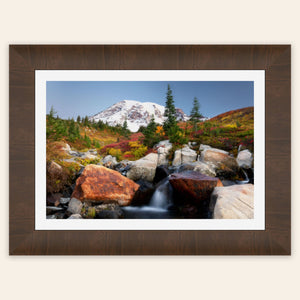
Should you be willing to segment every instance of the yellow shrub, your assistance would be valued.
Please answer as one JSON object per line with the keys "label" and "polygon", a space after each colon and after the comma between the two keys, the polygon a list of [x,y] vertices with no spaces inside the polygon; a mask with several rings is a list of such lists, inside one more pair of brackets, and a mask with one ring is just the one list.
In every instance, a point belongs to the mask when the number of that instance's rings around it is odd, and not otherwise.
{"label": "yellow shrub", "polygon": [[112,148],[108,148],[107,151],[108,154],[113,156],[117,158],[117,160],[120,160],[122,155],[122,151],[119,149]]}
{"label": "yellow shrub", "polygon": [[147,147],[148,146],[140,145],[140,147],[135,149],[133,152],[134,155],[136,159],[143,157],[147,150],[148,150]]}
{"label": "yellow shrub", "polygon": [[235,124],[229,124],[224,127],[231,129],[236,129],[237,127],[237,125]]}
{"label": "yellow shrub", "polygon": [[138,148],[142,145],[137,141],[131,141],[127,144],[132,148]]}

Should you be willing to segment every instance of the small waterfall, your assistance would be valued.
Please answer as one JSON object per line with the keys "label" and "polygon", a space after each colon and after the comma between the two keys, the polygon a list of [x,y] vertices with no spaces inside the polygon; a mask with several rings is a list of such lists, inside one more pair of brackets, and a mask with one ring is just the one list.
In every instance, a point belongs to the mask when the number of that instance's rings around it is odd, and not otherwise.
{"label": "small waterfall", "polygon": [[242,167],[241,169],[245,177],[245,179],[241,181],[237,181],[238,184],[245,184],[249,183],[249,178],[247,173]]}
{"label": "small waterfall", "polygon": [[152,197],[149,204],[150,207],[160,208],[162,209],[166,209],[170,203],[170,199],[172,198],[172,188],[169,182],[168,178],[166,178],[166,180],[157,188]]}

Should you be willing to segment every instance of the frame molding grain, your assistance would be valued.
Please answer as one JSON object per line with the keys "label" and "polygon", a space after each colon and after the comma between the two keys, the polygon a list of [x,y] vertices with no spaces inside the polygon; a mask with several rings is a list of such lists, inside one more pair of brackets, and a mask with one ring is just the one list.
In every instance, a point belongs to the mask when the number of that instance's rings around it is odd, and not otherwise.
{"label": "frame molding grain", "polygon": [[[9,240],[9,255],[201,255],[291,255],[291,45],[285,45],[10,45],[9,70],[10,129],[9,168],[10,173]],[[34,231],[35,185],[35,70],[45,70],[185,70],[265,70],[266,112],[265,136],[265,169],[266,173],[265,188],[265,211],[266,229],[262,231],[219,231],[215,230],[187,231],[54,231]]]}

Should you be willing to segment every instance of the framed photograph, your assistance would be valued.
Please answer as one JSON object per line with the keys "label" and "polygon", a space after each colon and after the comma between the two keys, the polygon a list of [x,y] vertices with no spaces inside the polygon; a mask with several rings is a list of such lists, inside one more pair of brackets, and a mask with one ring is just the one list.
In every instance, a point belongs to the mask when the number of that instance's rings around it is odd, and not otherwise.
{"label": "framed photograph", "polygon": [[12,45],[10,49],[10,254],[121,255],[192,255],[199,254],[220,255],[263,254],[286,255],[290,253],[290,46],[284,45],[221,46],[171,45],[34,46]]}

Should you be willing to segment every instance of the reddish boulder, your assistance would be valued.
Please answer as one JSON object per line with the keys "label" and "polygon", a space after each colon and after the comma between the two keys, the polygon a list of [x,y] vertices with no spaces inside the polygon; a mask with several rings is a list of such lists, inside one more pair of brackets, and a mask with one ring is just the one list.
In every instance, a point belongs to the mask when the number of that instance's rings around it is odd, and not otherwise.
{"label": "reddish boulder", "polygon": [[76,182],[76,186],[72,195],[74,197],[82,201],[85,200],[98,201],[109,202],[113,201],[117,202],[120,206],[125,206],[130,204],[136,191],[139,189],[139,185],[127,178],[123,176],[118,172],[101,166],[95,165],[87,165],[84,170]]}
{"label": "reddish boulder", "polygon": [[215,187],[222,187],[223,185],[221,181],[217,178],[204,175],[198,172],[192,171],[187,171],[185,172],[172,174],[169,179],[170,183],[175,191],[176,198],[182,203],[192,203],[198,205],[205,201],[206,203],[210,198],[210,196],[213,191]]}

